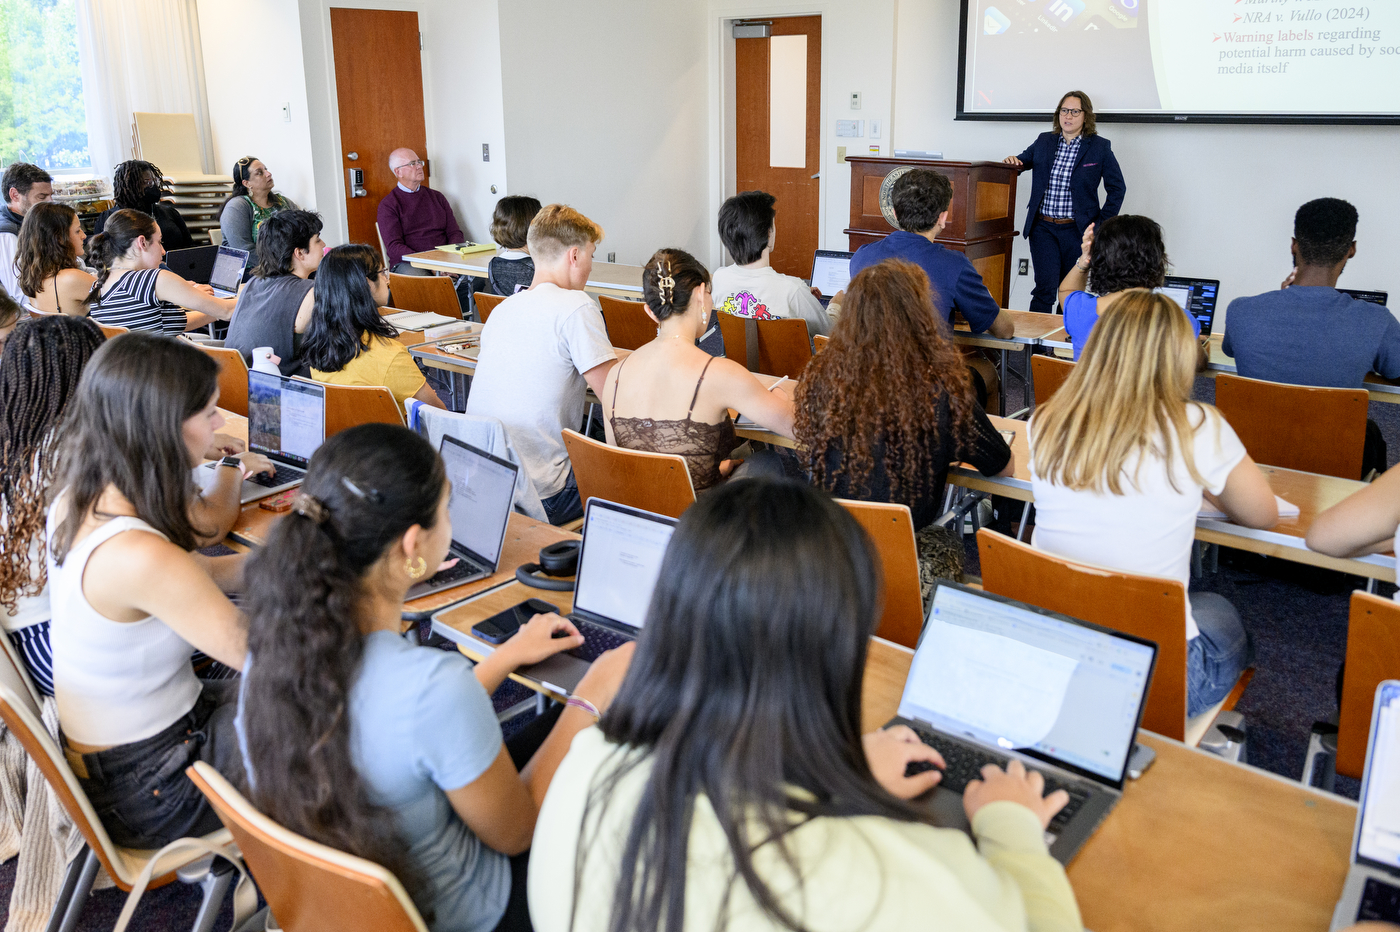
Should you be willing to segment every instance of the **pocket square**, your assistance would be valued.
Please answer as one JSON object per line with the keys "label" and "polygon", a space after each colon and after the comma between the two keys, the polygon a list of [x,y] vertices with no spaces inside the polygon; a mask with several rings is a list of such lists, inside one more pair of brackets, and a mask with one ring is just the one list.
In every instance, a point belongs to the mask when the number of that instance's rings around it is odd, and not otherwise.
{"label": "pocket square", "polygon": [[1098,166],[1101,163],[1095,163],[1084,163],[1080,166],[1083,168]]}

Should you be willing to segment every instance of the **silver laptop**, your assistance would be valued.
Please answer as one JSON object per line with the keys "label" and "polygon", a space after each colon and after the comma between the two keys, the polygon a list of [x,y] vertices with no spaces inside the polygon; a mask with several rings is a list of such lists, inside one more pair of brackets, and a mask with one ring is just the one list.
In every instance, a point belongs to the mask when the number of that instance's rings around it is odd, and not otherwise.
{"label": "silver laptop", "polygon": [[443,436],[441,454],[451,486],[449,505],[452,534],[448,557],[457,559],[456,564],[411,587],[406,597],[410,600],[482,579],[496,572],[513,503],[519,466],[449,436]]}
{"label": "silver laptop", "polygon": [[220,245],[210,275],[209,283],[216,297],[223,298],[236,297],[249,259],[248,251]]}
{"label": "silver laptop", "polygon": [[1158,651],[1154,643],[977,590],[941,581],[936,589],[893,724],[906,724],[946,759],[944,775],[928,801],[944,826],[970,827],[962,806],[962,791],[987,762],[1003,766],[1013,758],[1044,775],[1047,791],[1067,789],[1071,800],[1050,824],[1045,836],[1052,855],[1066,865],[1120,798]]}
{"label": "silver laptop", "polygon": [[821,293],[820,302],[824,308],[837,293],[845,289],[851,277],[849,264],[854,253],[829,250],[816,250],[811,278],[811,286],[817,288]]}
{"label": "silver laptop", "polygon": [[[245,504],[297,486],[302,482],[308,461],[325,438],[325,388],[319,384],[253,370],[249,374],[248,419],[248,449],[271,458],[276,469],[274,475],[254,474],[243,480],[241,502]],[[202,468],[209,470],[216,468],[217,463],[208,463]]]}
{"label": "silver laptop", "polygon": [[571,693],[596,657],[637,637],[643,627],[664,554],[676,525],[676,519],[593,498],[587,505],[572,611],[568,616],[587,640],[582,646],[520,670],[520,674],[560,693]]}
{"label": "silver laptop", "polygon": [[1351,866],[1330,927],[1334,932],[1368,920],[1400,924],[1400,680],[1387,680],[1379,684],[1376,693],[1352,851]]}

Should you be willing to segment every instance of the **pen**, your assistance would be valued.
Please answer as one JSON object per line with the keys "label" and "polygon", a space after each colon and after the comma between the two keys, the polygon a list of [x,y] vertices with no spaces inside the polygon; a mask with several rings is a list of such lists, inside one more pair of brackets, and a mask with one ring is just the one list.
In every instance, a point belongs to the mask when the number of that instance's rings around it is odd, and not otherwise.
{"label": "pen", "polygon": [[779,380],[771,385],[768,390],[771,392],[779,386],[788,381],[790,377],[784,376]]}

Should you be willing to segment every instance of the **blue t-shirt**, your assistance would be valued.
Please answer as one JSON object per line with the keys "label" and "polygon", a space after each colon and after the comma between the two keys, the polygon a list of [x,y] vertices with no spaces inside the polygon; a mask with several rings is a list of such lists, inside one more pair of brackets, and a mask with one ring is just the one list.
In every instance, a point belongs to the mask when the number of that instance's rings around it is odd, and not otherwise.
{"label": "blue t-shirt", "polygon": [[966,256],[962,253],[931,242],[924,236],[900,230],[890,233],[882,239],[860,247],[851,259],[850,270],[852,277],[865,268],[891,258],[913,262],[923,268],[932,283],[934,305],[950,324],[952,313],[956,309],[968,322],[973,333],[981,333],[989,330],[1001,309],[990,294],[981,276]]}
{"label": "blue t-shirt", "polygon": [[[1078,361],[1091,331],[1099,318],[1097,307],[1098,297],[1083,291],[1076,291],[1069,294],[1064,301],[1065,330],[1071,340],[1074,360]],[[1188,319],[1191,323],[1196,336],[1200,336],[1200,320],[1187,313]]]}
{"label": "blue t-shirt", "polygon": [[1309,386],[1351,388],[1361,387],[1366,373],[1374,371],[1387,378],[1400,378],[1400,325],[1386,307],[1356,300],[1328,286],[1298,286],[1234,300],[1228,305],[1222,350],[1236,360],[1238,375],[1249,378]]}
{"label": "blue t-shirt", "polygon": [[[352,757],[373,801],[393,811],[410,860],[425,883],[425,891],[417,897],[420,910],[433,912],[432,932],[491,932],[503,917],[512,885],[508,857],[485,846],[456,814],[444,792],[471,784],[491,766],[503,745],[501,733],[490,699],[464,657],[457,653],[413,646],[392,631],[375,631],[366,637],[360,673],[352,689],[350,711]],[[240,745],[243,738],[239,713]]]}

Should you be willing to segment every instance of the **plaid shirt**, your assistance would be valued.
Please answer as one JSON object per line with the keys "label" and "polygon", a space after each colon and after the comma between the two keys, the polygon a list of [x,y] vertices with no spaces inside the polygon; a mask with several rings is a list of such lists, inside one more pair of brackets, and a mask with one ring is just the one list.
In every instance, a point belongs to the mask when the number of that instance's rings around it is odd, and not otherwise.
{"label": "plaid shirt", "polygon": [[1049,182],[1040,211],[1045,216],[1060,219],[1073,217],[1073,205],[1069,186],[1073,169],[1076,163],[1083,136],[1079,135],[1071,141],[1066,141],[1061,135],[1050,174]]}

